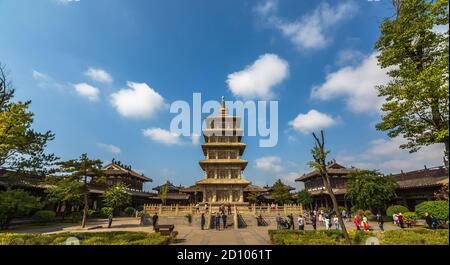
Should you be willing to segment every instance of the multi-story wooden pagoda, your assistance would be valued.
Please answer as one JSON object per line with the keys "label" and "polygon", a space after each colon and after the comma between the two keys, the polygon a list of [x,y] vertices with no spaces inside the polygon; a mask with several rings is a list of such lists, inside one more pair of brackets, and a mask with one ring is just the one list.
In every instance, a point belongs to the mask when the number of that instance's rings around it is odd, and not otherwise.
{"label": "multi-story wooden pagoda", "polygon": [[206,127],[203,131],[205,143],[201,145],[205,156],[205,160],[200,160],[199,163],[204,172],[204,179],[196,182],[196,188],[203,193],[202,200],[203,203],[218,204],[232,203],[233,204],[245,204],[244,199],[244,192],[246,187],[251,183],[243,178],[243,171],[249,162],[240,158],[243,153],[246,145],[240,142],[244,131],[240,126],[241,118],[236,116],[230,116],[225,105],[224,97],[222,97],[220,112],[218,116],[210,116],[205,119]]}

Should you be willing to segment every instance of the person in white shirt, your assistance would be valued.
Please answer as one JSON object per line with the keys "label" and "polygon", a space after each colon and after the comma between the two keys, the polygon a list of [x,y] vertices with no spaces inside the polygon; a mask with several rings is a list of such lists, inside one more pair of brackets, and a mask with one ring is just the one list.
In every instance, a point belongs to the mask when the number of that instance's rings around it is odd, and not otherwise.
{"label": "person in white shirt", "polygon": [[300,230],[304,230],[305,223],[305,219],[301,214],[298,218],[299,231]]}
{"label": "person in white shirt", "polygon": [[333,222],[334,224],[336,229],[338,230],[340,229],[340,225],[338,217],[335,215],[333,218]]}

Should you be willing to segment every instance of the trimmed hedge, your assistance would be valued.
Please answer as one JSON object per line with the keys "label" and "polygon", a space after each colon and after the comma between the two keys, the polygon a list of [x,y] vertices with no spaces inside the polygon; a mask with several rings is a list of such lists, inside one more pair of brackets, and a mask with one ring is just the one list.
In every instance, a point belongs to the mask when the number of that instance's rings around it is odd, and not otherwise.
{"label": "trimmed hedge", "polygon": [[47,223],[45,222],[50,222],[55,220],[56,214],[54,211],[46,210],[42,210],[35,212],[32,217],[32,219],[38,222]]}
{"label": "trimmed hedge", "polygon": [[417,228],[412,229],[408,229],[385,231],[380,239],[380,244],[385,245],[449,245],[449,231],[446,229],[437,229]]}
{"label": "trimmed hedge", "polygon": [[[364,244],[369,237],[377,237],[382,245],[449,245],[449,235],[447,229],[439,229],[415,228],[413,229],[403,229],[387,231],[380,233],[367,232],[354,230],[349,230],[349,235],[354,245],[359,245]],[[340,230],[319,230],[315,231],[311,230],[306,231],[296,230],[269,230],[269,234],[271,242],[276,245],[343,245],[347,244]]]}
{"label": "trimmed hedge", "polygon": [[0,234],[0,245],[66,245],[66,240],[70,237],[77,237],[80,241],[80,245],[167,245],[171,243],[176,236],[176,232],[171,236],[162,236],[158,233],[134,232],[98,232],[74,233],[64,232],[66,233],[46,234],[18,233],[4,233]]}
{"label": "trimmed hedge", "polygon": [[402,205],[392,205],[387,208],[386,213],[387,215],[392,217],[394,213],[404,213],[409,211],[408,208]]}
{"label": "trimmed hedge", "polygon": [[[311,230],[269,230],[269,234],[271,242],[276,245],[343,245],[347,244],[343,235],[342,231],[338,230],[319,230],[315,231]],[[370,232],[358,231],[349,231],[349,235],[352,240],[353,244],[363,244],[368,237],[374,235]]]}
{"label": "trimmed hedge", "polygon": [[427,212],[435,217],[440,220],[448,220],[449,216],[449,202],[444,200],[439,200],[437,201],[426,201],[419,204],[415,206],[415,210],[416,214],[422,218],[426,217],[425,216],[426,211]]}

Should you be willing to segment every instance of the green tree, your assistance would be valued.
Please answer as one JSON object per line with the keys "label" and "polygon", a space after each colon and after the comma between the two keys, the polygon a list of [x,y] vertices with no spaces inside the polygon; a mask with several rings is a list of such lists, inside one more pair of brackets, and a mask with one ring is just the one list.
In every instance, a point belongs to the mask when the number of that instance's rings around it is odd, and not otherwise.
{"label": "green tree", "polygon": [[30,195],[26,192],[22,190],[18,189],[14,190],[12,189],[8,189],[5,191],[0,192],[0,229],[6,229],[10,223],[12,219],[25,216],[30,214],[33,210],[40,209],[42,206],[38,198]]}
{"label": "green tree", "polygon": [[330,177],[327,170],[327,157],[330,151],[325,149],[325,143],[324,134],[321,129],[321,135],[320,139],[314,132],[313,135],[315,142],[315,146],[311,149],[311,153],[313,157],[313,161],[308,162],[309,166],[314,168],[318,172],[321,177],[328,194],[330,197],[333,205],[333,209],[337,216],[344,236],[348,244],[352,243],[347,231],[345,224],[343,220],[341,212],[339,210],[338,204],[336,198],[332,189]]}
{"label": "green tree", "polygon": [[70,179],[73,181],[80,181],[82,184],[83,203],[84,205],[82,223],[83,229],[86,225],[87,219],[89,212],[89,186],[104,182],[104,180],[102,177],[102,161],[97,159],[91,160],[87,154],[83,154],[79,157],[81,158],[60,162],[56,163],[59,165],[59,172],[65,175],[63,176]]}
{"label": "green tree", "polygon": [[102,196],[103,200],[103,202],[107,207],[111,207],[113,210],[117,210],[130,205],[131,203],[131,196],[128,192],[128,187],[124,184],[121,183],[108,187]]}
{"label": "green tree", "polygon": [[282,204],[289,203],[291,200],[291,195],[288,186],[286,186],[279,178],[274,184],[272,188],[271,198],[276,202]]}
{"label": "green tree", "polygon": [[[443,143],[445,147],[446,166],[448,167],[449,138],[449,88],[448,84],[449,70],[449,61],[448,0],[393,0],[396,14],[393,18],[385,20],[381,26],[381,34],[375,46],[379,51],[378,61],[382,68],[387,68],[391,81],[387,84],[378,87],[379,95],[385,97],[386,101],[381,108],[384,112],[380,123],[376,125],[377,130],[387,131],[390,137],[403,136],[408,142],[400,146],[414,152],[424,146],[436,143]],[[445,32],[439,31],[439,27],[447,28]]]}
{"label": "green tree", "polygon": [[168,191],[170,183],[168,180],[166,183],[162,185],[159,192],[160,198],[162,202],[162,204],[164,204],[165,206],[168,196]]}
{"label": "green tree", "polygon": [[363,170],[356,170],[348,174],[348,180],[346,184],[346,189],[347,191],[345,197],[351,200],[353,205],[358,209],[377,211],[385,207],[385,203],[396,196],[395,189],[397,185],[396,182],[392,176],[384,176],[377,171]]}
{"label": "green tree", "polygon": [[311,210],[312,208],[312,206],[313,200],[310,193],[305,189],[303,189],[297,193],[297,203],[301,204],[305,206],[306,205],[310,207]]}
{"label": "green tree", "polygon": [[[49,202],[56,204],[57,208],[56,212],[59,212],[61,208],[64,204],[81,205],[83,197],[84,191],[84,185],[78,177],[54,176],[48,176],[45,181],[47,187],[45,191],[47,195]],[[63,218],[64,216],[65,209],[62,214]]]}
{"label": "green tree", "polygon": [[257,202],[257,197],[258,199],[259,193],[257,192],[249,192],[247,196],[247,201],[252,204]]}
{"label": "green tree", "polygon": [[32,101],[20,102],[12,102],[15,90],[12,84],[9,80],[4,66],[0,64],[0,168],[7,170],[8,177],[22,178],[34,175],[45,176],[50,170],[52,163],[58,158],[53,154],[46,154],[44,151],[48,142],[54,139],[54,134],[49,131],[42,133],[37,132],[31,128],[34,114],[28,110]]}

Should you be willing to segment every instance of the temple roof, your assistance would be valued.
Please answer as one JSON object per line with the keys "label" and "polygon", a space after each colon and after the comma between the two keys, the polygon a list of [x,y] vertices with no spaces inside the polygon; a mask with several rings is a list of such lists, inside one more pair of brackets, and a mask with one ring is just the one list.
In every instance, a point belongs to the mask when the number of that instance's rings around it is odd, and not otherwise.
{"label": "temple roof", "polygon": [[[269,192],[272,192],[273,188],[273,184],[272,186],[265,185],[267,186],[262,187],[265,189]],[[297,188],[284,184],[283,182],[283,186],[287,187],[289,191],[295,190]]]}
{"label": "temple roof", "polygon": [[203,160],[200,160],[199,163],[203,170],[207,169],[203,166],[208,165],[229,165],[236,164],[241,165],[242,170],[244,170],[248,163],[248,161],[240,159],[207,159]]}
{"label": "temple roof", "polygon": [[103,172],[107,175],[130,175],[137,178],[147,182],[152,182],[152,179],[149,178],[131,169],[131,166],[126,166],[119,164],[113,160],[113,162],[107,165],[102,168]]}
{"label": "temple roof", "polygon": [[[355,168],[347,168],[339,164],[335,161],[333,160],[332,162],[325,166],[327,170],[329,175],[346,175],[353,171],[358,170]],[[320,176],[319,172],[318,170],[314,170],[299,177],[300,178],[295,179],[295,181],[303,181],[311,178]]]}
{"label": "temple roof", "polygon": [[241,185],[247,185],[251,184],[251,182],[244,179],[235,178],[233,179],[226,178],[222,179],[208,178],[207,179],[203,179],[196,182],[197,185],[212,184],[223,184],[228,185],[232,184]]}
{"label": "temple roof", "polygon": [[244,191],[249,192],[267,192],[268,190],[266,188],[255,185],[249,184],[251,185],[246,186],[244,189]]}
{"label": "temple roof", "polygon": [[164,185],[168,185],[168,192],[175,192],[173,191],[177,192],[184,188],[184,187],[180,185],[178,186],[173,185],[170,181],[165,182],[167,183],[158,186],[152,189],[153,190],[160,192],[160,190]]}
{"label": "temple roof", "polygon": [[449,177],[448,172],[445,167],[441,166],[442,167],[424,168],[424,169],[407,172],[403,172],[396,174],[392,175],[398,183],[400,189],[403,189],[419,187],[424,187],[439,186],[449,182]]}
{"label": "temple roof", "polygon": [[232,148],[239,148],[239,154],[242,155],[245,149],[246,145],[246,144],[238,142],[222,143],[224,142],[212,142],[210,143],[206,143],[201,145],[204,154],[206,157],[206,153],[208,149],[212,148],[216,149],[225,148],[227,149]]}

